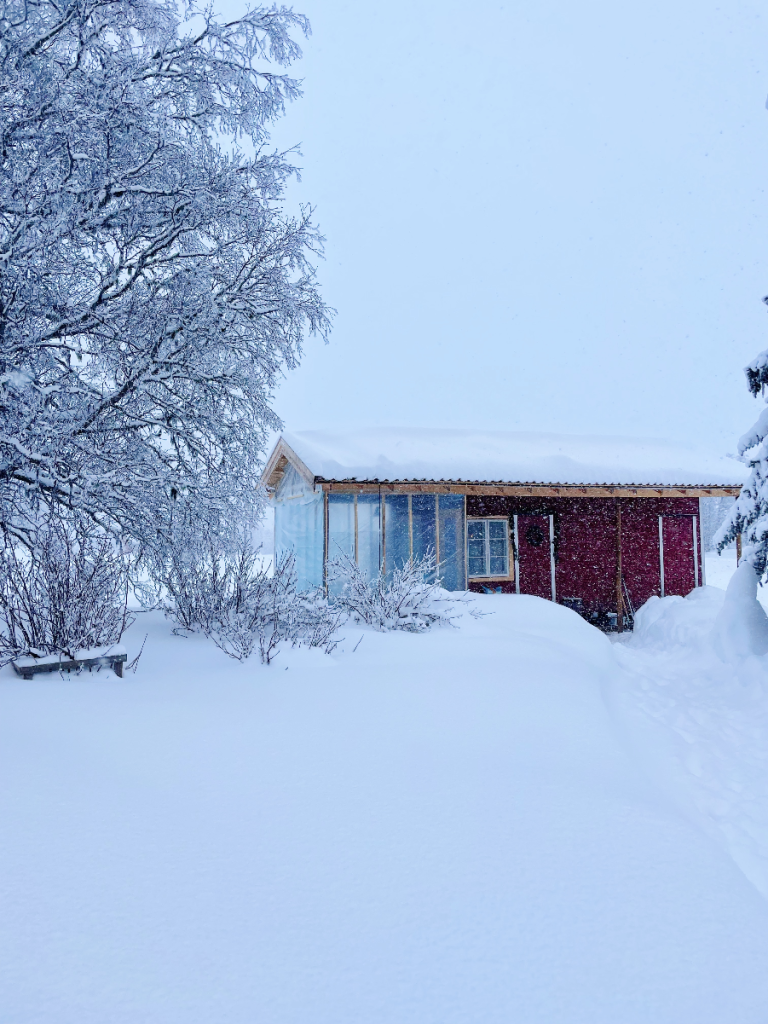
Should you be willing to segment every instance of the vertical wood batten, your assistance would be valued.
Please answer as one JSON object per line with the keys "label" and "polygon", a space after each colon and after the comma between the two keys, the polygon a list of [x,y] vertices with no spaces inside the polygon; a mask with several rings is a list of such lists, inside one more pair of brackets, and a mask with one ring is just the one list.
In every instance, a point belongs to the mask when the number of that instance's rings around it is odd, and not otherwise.
{"label": "vertical wood batten", "polygon": [[621,531],[621,499],[617,497],[616,502],[616,595],[617,617],[617,632],[623,632],[624,618],[624,606],[622,581],[622,554]]}
{"label": "vertical wood batten", "polygon": [[440,556],[440,496],[438,492],[435,496],[435,550],[436,570],[439,578]]}
{"label": "vertical wood batten", "polygon": [[358,551],[359,553],[358,534],[358,495],[354,494],[354,511],[353,515],[354,521],[354,560],[356,565],[359,565],[359,558]]}
{"label": "vertical wood batten", "polygon": [[413,528],[412,505],[412,500],[413,496],[410,492],[407,497],[408,515],[409,545],[409,558],[413,559]]}
{"label": "vertical wood batten", "polygon": [[550,558],[551,600],[555,603],[557,599],[556,582],[555,544],[554,521],[554,514],[549,514],[549,536]]}
{"label": "vertical wood batten", "polygon": [[514,513],[513,520],[514,549],[513,551],[515,576],[515,592],[520,595],[520,573],[519,554],[518,531],[518,515]]}
{"label": "vertical wood batten", "polygon": [[468,564],[468,553],[467,508],[467,497],[465,493],[463,500],[464,534],[464,557],[463,574],[464,589],[467,590],[469,585]]}
{"label": "vertical wood batten", "polygon": [[699,536],[699,548],[701,555],[701,585],[706,587],[706,563],[703,539],[703,527],[702,504],[704,499],[700,497],[698,500],[699,512],[698,520]]}

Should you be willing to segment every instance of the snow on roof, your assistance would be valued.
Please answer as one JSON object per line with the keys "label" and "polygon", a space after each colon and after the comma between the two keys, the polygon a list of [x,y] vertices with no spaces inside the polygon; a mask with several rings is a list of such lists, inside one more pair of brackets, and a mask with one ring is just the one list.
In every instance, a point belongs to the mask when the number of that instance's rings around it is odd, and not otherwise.
{"label": "snow on roof", "polygon": [[328,480],[493,482],[591,485],[740,486],[747,470],[738,460],[687,445],[658,439],[547,434],[543,433],[431,429],[379,428],[349,432],[305,431],[281,435],[314,477]]}

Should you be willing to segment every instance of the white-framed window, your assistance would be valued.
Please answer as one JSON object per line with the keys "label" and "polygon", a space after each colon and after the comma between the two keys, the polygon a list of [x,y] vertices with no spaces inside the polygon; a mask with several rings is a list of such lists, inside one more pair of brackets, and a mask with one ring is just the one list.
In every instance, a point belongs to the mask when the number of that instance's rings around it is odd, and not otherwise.
{"label": "white-framed window", "polygon": [[509,577],[509,524],[506,518],[467,519],[467,540],[468,574],[470,578],[489,577]]}

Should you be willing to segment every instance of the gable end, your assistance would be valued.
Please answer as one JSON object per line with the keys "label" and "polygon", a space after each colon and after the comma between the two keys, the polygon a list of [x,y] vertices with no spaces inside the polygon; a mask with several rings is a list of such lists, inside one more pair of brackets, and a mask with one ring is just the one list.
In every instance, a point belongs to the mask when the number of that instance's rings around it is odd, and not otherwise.
{"label": "gable end", "polygon": [[274,489],[278,486],[287,466],[291,465],[310,487],[314,487],[316,477],[282,437],[278,441],[264,468],[261,478],[262,485],[270,489]]}

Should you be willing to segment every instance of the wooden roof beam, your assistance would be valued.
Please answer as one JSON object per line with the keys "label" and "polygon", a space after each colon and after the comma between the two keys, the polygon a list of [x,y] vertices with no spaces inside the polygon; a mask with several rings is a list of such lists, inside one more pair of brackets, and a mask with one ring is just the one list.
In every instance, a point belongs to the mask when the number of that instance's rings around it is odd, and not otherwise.
{"label": "wooden roof beam", "polygon": [[334,481],[315,478],[314,482],[328,492],[345,493],[380,493],[385,494],[408,493],[460,494],[476,496],[531,497],[647,498],[684,497],[691,498],[737,496],[741,489],[739,485],[674,486],[658,485],[568,485],[526,484],[460,483],[391,481],[382,482],[362,481]]}

